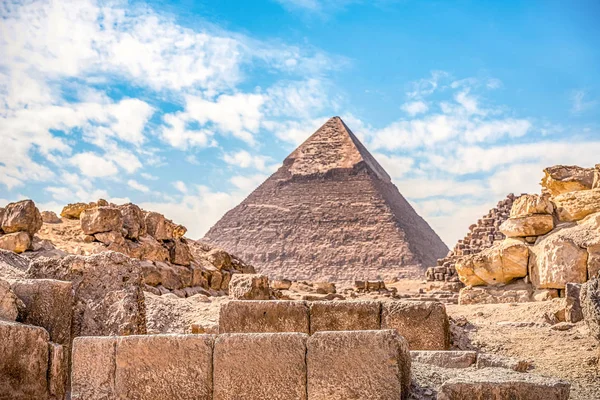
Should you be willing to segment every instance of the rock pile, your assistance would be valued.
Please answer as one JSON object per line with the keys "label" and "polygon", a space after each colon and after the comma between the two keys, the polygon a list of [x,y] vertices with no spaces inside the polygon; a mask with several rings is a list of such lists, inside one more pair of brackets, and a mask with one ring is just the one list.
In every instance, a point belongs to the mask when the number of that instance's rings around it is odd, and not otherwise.
{"label": "rock pile", "polygon": [[17,253],[21,253],[27,250],[31,249],[34,235],[41,227],[43,223],[41,214],[32,200],[23,200],[18,202],[8,204],[5,208],[0,208],[0,249],[8,250]]}
{"label": "rock pile", "polygon": [[469,233],[455,245],[454,249],[444,258],[437,260],[437,266],[428,268],[426,272],[426,277],[427,281],[456,282],[460,281],[455,266],[457,260],[466,255],[470,255],[477,254],[491,247],[496,241],[503,240],[506,236],[500,231],[500,227],[509,217],[512,206],[516,198],[514,194],[511,193],[504,199],[498,202],[496,206],[474,224],[469,227]]}
{"label": "rock pile", "polygon": [[468,254],[457,259],[455,266],[460,279],[467,287],[461,290],[460,304],[543,300],[563,295],[567,283],[583,283],[595,275],[600,268],[600,189],[592,188],[594,170],[571,166],[556,166],[546,169],[542,184],[542,195],[523,195],[514,201],[508,218],[499,227],[499,232],[507,238],[476,254]]}

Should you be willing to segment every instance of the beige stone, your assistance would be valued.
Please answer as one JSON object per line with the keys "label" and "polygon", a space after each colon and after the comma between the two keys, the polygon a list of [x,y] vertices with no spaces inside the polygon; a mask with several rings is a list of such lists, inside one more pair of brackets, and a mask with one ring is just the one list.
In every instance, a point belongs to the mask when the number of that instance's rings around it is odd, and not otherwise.
{"label": "beige stone", "polygon": [[210,250],[206,256],[207,260],[214,266],[219,269],[230,269],[232,266],[232,260],[230,255],[222,249],[215,248]]}
{"label": "beige stone", "polygon": [[42,211],[41,214],[43,222],[46,223],[53,224],[60,223],[63,221],[52,211]]}
{"label": "beige stone", "polygon": [[314,282],[312,286],[316,292],[316,293],[323,294],[331,294],[336,293],[336,287],[334,283],[330,282]]}
{"label": "beige stone", "polygon": [[533,289],[530,284],[526,284],[521,280],[499,287],[493,286],[482,286],[472,287],[468,286],[461,289],[459,293],[459,305],[480,304],[520,303],[527,302],[531,302]]}
{"label": "beige stone", "polygon": [[27,251],[31,246],[31,239],[27,232],[17,232],[9,234],[0,235],[0,248],[5,250],[12,251],[18,254]]}
{"label": "beige stone", "polygon": [[576,166],[568,166],[558,165],[544,169],[545,176],[542,180],[541,184],[544,189],[554,197],[563,193],[591,189],[593,182],[594,174],[594,170],[590,168],[584,168]]}
{"label": "beige stone", "polygon": [[580,300],[581,288],[581,284],[571,283],[567,283],[565,289],[565,304],[566,302],[565,311],[565,321],[571,323],[576,323],[583,320],[583,314]]}
{"label": "beige stone", "polygon": [[481,370],[470,371],[458,377],[450,379],[443,383],[438,392],[438,400],[492,399],[516,399],[539,400],[569,400],[570,383],[554,378],[542,377],[531,373],[524,374],[500,368],[486,368]]}
{"label": "beige stone", "polygon": [[68,374],[68,357],[66,352],[64,346],[51,342],[48,344],[49,352],[48,388],[49,393],[59,399],[63,399],[67,390]]}
{"label": "beige stone", "polygon": [[86,209],[80,214],[81,228],[84,234],[92,235],[98,233],[114,231],[120,232],[123,226],[123,219],[120,210],[115,207],[95,207],[97,208]]}
{"label": "beige stone", "polygon": [[127,241],[127,252],[129,256],[143,260],[162,262],[167,262],[170,257],[169,250],[158,241],[149,235],[139,236],[138,241]]}
{"label": "beige stone", "polygon": [[2,219],[0,222],[0,230],[5,233],[26,232],[31,238],[40,229],[43,223],[42,216],[32,200],[23,200],[18,202],[8,204],[4,209]]}
{"label": "beige stone", "polygon": [[592,186],[592,188],[600,188],[600,164],[596,164],[594,168],[594,178]]}
{"label": "beige stone", "polygon": [[477,357],[477,352],[473,351],[411,351],[410,353],[412,361],[420,363],[433,365],[444,368],[467,368],[475,364]]}
{"label": "beige stone", "polygon": [[47,379],[48,365],[48,343],[49,339],[48,334],[43,328],[0,320],[0,383],[1,395],[10,394],[10,399],[21,400],[46,399],[48,391]]}
{"label": "beige stone", "polygon": [[213,400],[258,399],[283,400],[307,400],[306,384],[307,370],[305,357],[307,335],[298,333],[262,333],[260,334],[228,334],[217,336],[214,347],[214,387]]}
{"label": "beige stone", "polygon": [[531,364],[527,361],[517,359],[509,357],[500,356],[495,354],[483,353],[480,352],[477,357],[476,367],[477,369],[494,367],[497,368],[504,368],[512,370],[519,372],[526,372],[530,368]]}
{"label": "beige stone", "polygon": [[309,338],[307,348],[307,376],[308,398],[312,400],[345,400],[349,399],[360,400],[407,399],[409,395],[411,362],[406,340],[393,330],[377,330],[373,331],[358,331],[318,332]]}
{"label": "beige stone", "polygon": [[600,277],[600,244],[596,244],[591,246],[587,248],[588,254],[587,268],[588,270],[588,279],[597,278],[595,277]]}
{"label": "beige stone", "polygon": [[79,219],[81,214],[84,210],[96,207],[98,205],[95,203],[83,203],[71,203],[63,207],[63,208],[60,214],[62,218],[63,217],[69,219]]}
{"label": "beige stone", "polygon": [[109,251],[89,256],[80,256],[70,255],[60,259],[42,259],[34,260],[28,271],[29,278],[47,278],[68,281],[72,282],[75,295],[75,303],[73,315],[72,329],[74,336],[146,334],[145,308],[141,270],[139,262],[120,253]]}
{"label": "beige stone", "polygon": [[144,217],[147,233],[158,240],[171,240],[183,237],[183,236],[187,230],[184,226],[173,223],[173,221],[166,219],[163,215],[156,212],[146,212]]}
{"label": "beige stone", "polygon": [[130,203],[120,206],[119,206],[123,219],[123,227],[126,232],[125,236],[129,239],[136,240],[141,236],[146,235],[146,226],[144,214],[142,210],[137,205]]}
{"label": "beige stone", "polygon": [[271,288],[275,289],[276,290],[288,290],[292,286],[292,282],[291,281],[286,279],[281,279],[283,280],[271,280],[270,283]]}
{"label": "beige stone", "polygon": [[29,266],[29,259],[15,253],[11,251],[0,249],[0,277],[8,279],[17,279],[26,277],[26,272]]}
{"label": "beige stone", "polygon": [[86,400],[97,399],[114,400],[118,399],[115,387],[116,351],[117,337],[77,337],[73,342],[71,385],[71,400]]}
{"label": "beige stone", "polygon": [[516,239],[506,239],[503,241],[495,244],[491,247],[477,254],[462,257],[456,263],[455,267],[460,280],[466,285],[474,286],[483,285],[497,285],[506,284],[517,278],[525,277],[527,273],[528,257],[529,253],[528,246],[520,240]]}
{"label": "beige stone", "polygon": [[381,329],[394,329],[408,341],[410,350],[448,350],[450,344],[449,323],[444,304],[436,302],[416,301],[384,301],[382,304]]}
{"label": "beige stone", "polygon": [[499,228],[500,232],[509,237],[519,237],[538,236],[543,235],[551,231],[554,227],[553,215],[546,215],[539,214],[537,215],[532,215],[520,217],[511,217],[501,224]]}
{"label": "beige stone", "polygon": [[583,316],[591,336],[600,342],[600,279],[592,279],[582,285],[580,295],[580,302]]}
{"label": "beige stone", "polygon": [[548,301],[559,297],[558,289],[538,289],[533,291],[532,297],[533,301]]}
{"label": "beige stone", "polygon": [[555,197],[553,200],[555,204],[558,217],[560,221],[577,221],[582,219],[591,214],[600,212],[600,188],[597,189],[585,190],[565,193]]}
{"label": "beige stone", "polygon": [[173,399],[188,400],[212,400],[212,373],[213,337],[209,335],[148,335],[120,337],[117,342],[116,355],[115,389],[120,398],[134,400],[169,400]]}
{"label": "beige stone", "polygon": [[193,257],[187,244],[184,239],[175,239],[167,244],[169,251],[169,255],[171,263],[185,266],[189,266],[193,260]]}
{"label": "beige stone", "polygon": [[219,317],[219,333],[241,333],[260,332],[266,333],[281,332],[294,332],[309,333],[309,312],[307,304],[303,301],[230,301],[221,306]]}
{"label": "beige stone", "polygon": [[532,214],[552,214],[554,210],[553,205],[548,196],[541,196],[534,194],[526,194],[517,198],[513,203],[510,212],[510,217],[513,218],[528,216]]}
{"label": "beige stone", "polygon": [[96,240],[108,246],[112,245],[113,243],[117,245],[125,245],[125,239],[120,231],[110,231],[108,232],[103,232],[97,233],[93,235]]}
{"label": "beige stone", "polygon": [[0,278],[0,320],[16,321],[19,313],[20,300],[11,288],[9,282],[5,281],[4,279]]}
{"label": "beige stone", "polygon": [[268,300],[270,297],[269,282],[266,276],[258,274],[235,274],[231,279],[229,283],[229,296],[234,299],[253,300]]}
{"label": "beige stone", "polygon": [[318,301],[309,303],[310,321],[310,334],[319,331],[335,331],[358,330],[376,330],[381,328],[380,314],[381,306],[380,302],[376,301]]}
{"label": "beige stone", "polygon": [[543,238],[534,246],[530,248],[530,252],[531,256],[529,261],[530,275],[531,280],[535,288],[545,288],[564,289],[566,282],[582,283],[587,280],[587,262],[588,254],[586,250],[576,245],[572,240],[562,237],[558,234],[550,234]]}

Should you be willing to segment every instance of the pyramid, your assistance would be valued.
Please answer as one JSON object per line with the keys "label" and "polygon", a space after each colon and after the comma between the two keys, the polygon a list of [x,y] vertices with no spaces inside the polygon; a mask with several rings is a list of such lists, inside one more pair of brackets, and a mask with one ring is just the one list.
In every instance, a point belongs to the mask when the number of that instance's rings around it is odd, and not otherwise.
{"label": "pyramid", "polygon": [[436,265],[436,260],[448,254],[447,247],[424,219],[420,217],[400,193],[386,172],[339,117],[332,117],[284,160],[283,165],[240,204],[228,212],[209,230],[204,239],[235,254],[271,278],[319,281],[342,281],[368,279],[391,279],[405,276],[422,277],[427,267]]}

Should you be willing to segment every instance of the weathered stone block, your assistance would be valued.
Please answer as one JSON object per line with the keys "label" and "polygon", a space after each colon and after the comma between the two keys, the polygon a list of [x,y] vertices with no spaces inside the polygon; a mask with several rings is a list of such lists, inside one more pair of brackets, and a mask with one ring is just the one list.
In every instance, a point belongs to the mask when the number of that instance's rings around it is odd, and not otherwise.
{"label": "weathered stone block", "polygon": [[48,392],[47,378],[48,366],[48,347],[49,335],[43,328],[0,320],[0,396],[9,395],[8,399],[17,400],[46,399]]}
{"label": "weathered stone block", "polygon": [[39,211],[32,200],[24,200],[13,203],[10,203],[4,208],[0,222],[0,230],[5,233],[26,232],[31,237],[42,227],[43,221]]}
{"label": "weathered stone block", "polygon": [[216,337],[214,348],[214,387],[213,400],[258,399],[287,400],[307,400],[306,383],[307,369],[305,357],[307,335],[298,333],[263,333],[261,334],[226,334]]}
{"label": "weathered stone block", "polygon": [[318,332],[309,338],[307,348],[307,374],[308,397],[312,400],[342,400],[351,399],[360,400],[397,399],[407,399],[409,394],[411,360],[406,340],[392,330],[378,330],[376,331],[354,331]]}
{"label": "weathered stone block", "polygon": [[600,212],[600,188],[596,189],[576,191],[562,194],[554,198],[554,202],[556,206],[556,210],[560,221],[577,221],[593,213]]}
{"label": "weathered stone block", "polygon": [[477,352],[473,351],[411,351],[410,353],[412,361],[420,363],[433,365],[444,368],[467,368],[475,364],[477,357]]}
{"label": "weathered stone block", "polygon": [[358,330],[376,330],[381,328],[380,314],[381,306],[380,302],[376,301],[319,301],[309,303],[310,321],[310,334],[319,331],[335,331]]}
{"label": "weathered stone block", "polygon": [[567,283],[565,287],[565,298],[566,302],[565,313],[565,318],[566,322],[576,323],[583,320],[583,315],[580,300],[581,284],[571,283]]}
{"label": "weathered stone block", "polygon": [[557,165],[555,166],[544,169],[545,176],[542,180],[541,184],[545,191],[554,196],[569,192],[586,190],[591,188],[593,184],[594,174],[594,170],[591,168],[584,168],[577,166],[571,166]]}
{"label": "weathered stone block", "polygon": [[64,399],[67,387],[68,376],[69,372],[68,367],[68,356],[64,346],[54,343],[48,343],[49,351],[49,359],[48,382],[49,393],[60,400]]}
{"label": "weathered stone block", "polygon": [[589,329],[591,336],[600,341],[600,279],[593,279],[583,284],[581,288],[580,299],[584,319]]}
{"label": "weathered stone block", "polygon": [[147,336],[128,336],[118,338],[116,354],[115,389],[120,398],[134,400],[168,400],[173,399],[188,400],[212,400],[212,359],[213,335],[149,335]]}
{"label": "weathered stone block", "polygon": [[0,234],[0,249],[2,249],[14,252],[18,254],[22,253],[29,249],[31,245],[31,238],[27,232],[17,232],[13,233],[4,235]]}
{"label": "weathered stone block", "polygon": [[540,215],[532,215],[520,217],[512,217],[503,222],[499,229],[502,233],[508,237],[517,237],[538,236],[543,235],[551,231],[554,227],[553,215]]}
{"label": "weathered stone block", "polygon": [[532,214],[553,214],[553,205],[548,196],[541,196],[534,194],[527,194],[521,196],[514,201],[511,208],[510,213],[511,218],[528,216]]}
{"label": "weathered stone block", "polygon": [[547,288],[564,289],[566,282],[582,283],[587,280],[587,259],[588,255],[587,251],[579,246],[570,239],[566,238],[560,236],[560,230],[555,234],[554,232],[544,237],[534,246],[530,248],[530,255],[529,266],[531,280],[535,288]]}
{"label": "weathered stone block", "polygon": [[231,279],[229,283],[229,296],[234,299],[247,300],[266,300],[270,299],[269,281],[266,276],[258,274],[235,274]]}
{"label": "weathered stone block", "polygon": [[459,377],[448,380],[440,387],[438,394],[438,400],[490,399],[513,399],[544,400],[565,400],[569,399],[570,383],[558,379],[542,377],[532,374],[525,374],[499,368],[488,368],[480,370],[468,372]]}
{"label": "weathered stone block", "polygon": [[445,307],[442,303],[437,302],[415,301],[392,301],[390,302],[382,302],[382,310],[381,325],[382,329],[394,329],[407,340],[411,350],[447,350],[449,347],[450,336],[449,335],[449,322]]}
{"label": "weathered stone block", "polygon": [[4,320],[14,321],[17,319],[19,312],[19,306],[23,303],[19,303],[20,300],[11,288],[9,282],[6,281],[0,278],[0,319],[6,319]]}
{"label": "weathered stone block", "polygon": [[119,209],[115,207],[99,207],[83,210],[80,215],[81,227],[84,234],[92,235],[98,233],[114,231],[120,232],[123,226],[123,218]]}
{"label": "weathered stone block", "polygon": [[118,398],[115,388],[116,348],[118,337],[78,337],[73,341],[72,360],[71,389],[71,400],[85,400],[96,399],[115,400]]}
{"label": "weathered stone block", "polygon": [[255,333],[294,332],[309,333],[309,312],[307,304],[302,301],[230,301],[221,307],[219,318],[219,333]]}
{"label": "weathered stone block", "polygon": [[494,367],[497,368],[503,368],[513,370],[519,372],[525,372],[529,369],[531,365],[528,361],[520,360],[515,358],[496,355],[497,354],[485,353],[478,353],[476,367],[477,369]]}

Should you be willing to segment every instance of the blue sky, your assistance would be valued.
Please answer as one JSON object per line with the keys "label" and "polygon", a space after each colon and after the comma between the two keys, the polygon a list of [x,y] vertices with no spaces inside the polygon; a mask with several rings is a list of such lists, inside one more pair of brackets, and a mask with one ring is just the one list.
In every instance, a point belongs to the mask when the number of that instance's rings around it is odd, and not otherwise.
{"label": "blue sky", "polygon": [[543,167],[558,164],[576,164],[588,167],[600,162],[600,23],[600,3],[593,1],[346,1],[294,0],[250,1],[120,1],[98,2],[90,0],[44,2],[33,0],[25,2],[1,2],[0,17],[0,204],[31,197],[44,209],[60,210],[67,202],[95,200],[101,196],[117,203],[131,201],[161,212],[187,226],[191,237],[201,237],[210,226],[273,172],[294,147],[332,115],[340,115],[391,175],[399,189],[451,247],[466,231],[467,227],[509,192],[538,192]]}

